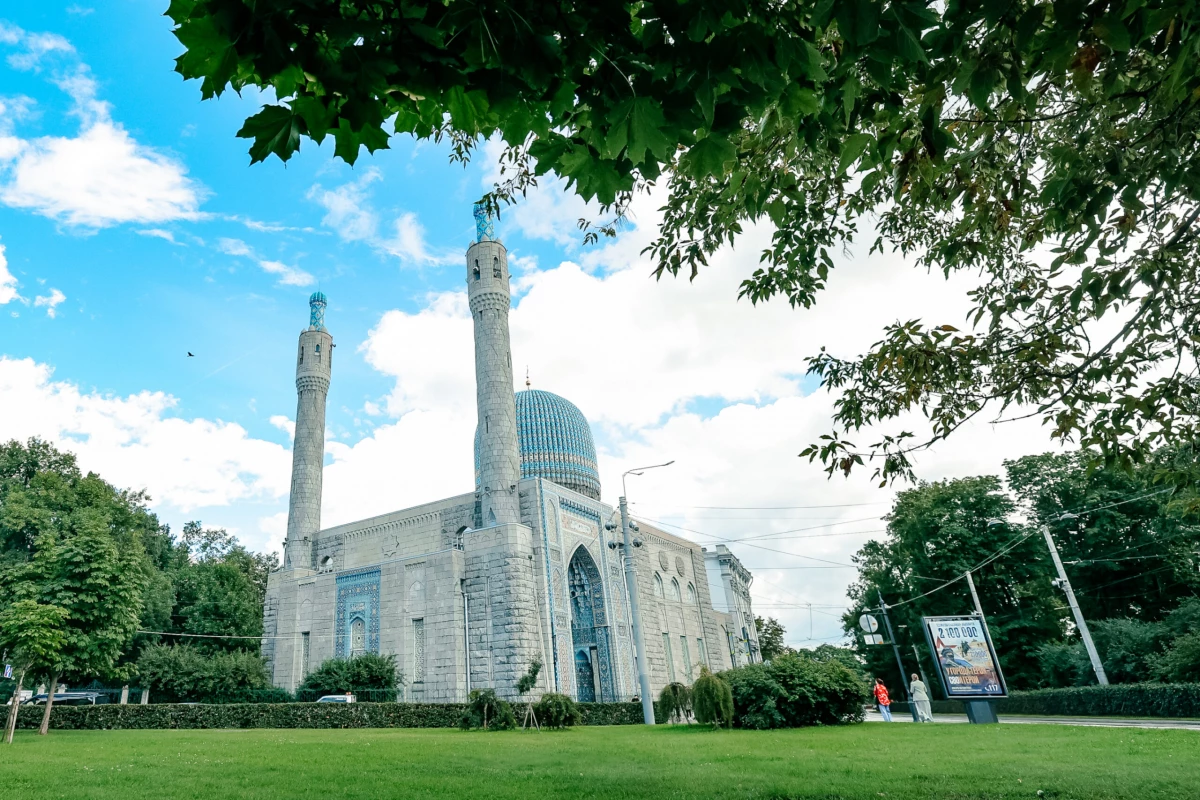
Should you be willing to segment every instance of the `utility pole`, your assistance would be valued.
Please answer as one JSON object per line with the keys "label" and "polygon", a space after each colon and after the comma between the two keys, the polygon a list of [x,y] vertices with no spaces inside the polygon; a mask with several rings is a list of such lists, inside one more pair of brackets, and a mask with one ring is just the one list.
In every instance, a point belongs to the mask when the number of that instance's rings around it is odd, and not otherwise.
{"label": "utility pole", "polygon": [[974,604],[977,615],[983,618],[984,616],[979,598],[973,580],[971,572],[967,571],[965,575]]}
{"label": "utility pole", "polygon": [[1041,528],[1059,577],[1059,583],[1065,593],[1098,681],[1099,685],[1108,685],[1108,679],[1087,625],[1075,596],[1050,530],[1044,523]]}
{"label": "utility pole", "polygon": [[905,677],[905,671],[903,666],[899,648],[887,611],[887,605],[882,596],[881,591],[877,589],[880,605],[880,609],[884,619],[886,629],[892,645],[899,673],[901,692],[909,706],[914,722],[919,721],[915,706],[909,697]]}
{"label": "utility pole", "polygon": [[635,568],[633,558],[633,547],[626,498],[622,495],[619,500],[623,538],[624,571],[628,589],[632,622],[632,629],[636,653],[639,684],[645,725],[655,725],[655,715],[648,674],[644,640],[641,625],[639,595]]}

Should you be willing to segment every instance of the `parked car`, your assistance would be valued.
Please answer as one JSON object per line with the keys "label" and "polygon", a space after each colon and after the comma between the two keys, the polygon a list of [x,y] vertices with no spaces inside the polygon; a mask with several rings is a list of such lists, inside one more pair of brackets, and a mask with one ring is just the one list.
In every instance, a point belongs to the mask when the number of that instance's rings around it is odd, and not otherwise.
{"label": "parked car", "polygon": [[[54,697],[54,705],[77,706],[107,704],[111,701],[106,693],[80,691],[78,692],[55,692]],[[34,695],[23,702],[24,704],[43,705],[47,704],[48,692]]]}
{"label": "parked car", "polygon": [[350,692],[345,694],[321,696],[316,702],[320,703],[356,703],[356,696]]}

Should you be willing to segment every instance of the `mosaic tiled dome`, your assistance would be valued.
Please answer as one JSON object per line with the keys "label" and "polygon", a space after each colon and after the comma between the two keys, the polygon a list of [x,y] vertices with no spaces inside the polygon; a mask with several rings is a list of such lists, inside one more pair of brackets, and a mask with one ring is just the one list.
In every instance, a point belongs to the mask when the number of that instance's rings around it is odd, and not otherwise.
{"label": "mosaic tiled dome", "polygon": [[[555,394],[540,390],[528,389],[515,393],[516,411],[522,477],[541,477],[595,499],[600,499],[600,485],[595,447],[590,427],[582,412],[571,402]],[[476,487],[480,484],[477,429],[475,441]]]}

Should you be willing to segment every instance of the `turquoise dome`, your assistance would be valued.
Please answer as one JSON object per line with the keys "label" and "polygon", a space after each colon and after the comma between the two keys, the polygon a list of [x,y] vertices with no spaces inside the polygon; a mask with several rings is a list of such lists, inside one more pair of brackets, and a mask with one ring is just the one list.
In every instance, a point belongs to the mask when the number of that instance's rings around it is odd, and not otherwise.
{"label": "turquoise dome", "polygon": [[[600,485],[595,447],[589,423],[579,409],[566,399],[547,391],[529,389],[515,393],[517,426],[522,477],[540,477],[594,499],[600,500]],[[476,488],[480,486],[477,428],[475,440],[475,460]]]}

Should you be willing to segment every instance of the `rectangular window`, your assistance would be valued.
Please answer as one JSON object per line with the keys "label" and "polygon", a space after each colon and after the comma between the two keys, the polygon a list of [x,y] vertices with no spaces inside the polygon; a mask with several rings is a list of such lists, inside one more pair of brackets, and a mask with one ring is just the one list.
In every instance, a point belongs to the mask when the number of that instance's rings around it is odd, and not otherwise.
{"label": "rectangular window", "polygon": [[302,632],[302,646],[301,673],[302,677],[306,677],[309,672],[310,646],[310,632]]}
{"label": "rectangular window", "polygon": [[671,647],[670,633],[663,633],[663,641],[668,674],[668,679],[670,683],[676,682],[676,676],[675,669]]}
{"label": "rectangular window", "polygon": [[687,638],[685,635],[681,635],[680,638],[682,654],[684,675],[690,684],[693,679],[693,670]]}
{"label": "rectangular window", "polygon": [[412,619],[413,637],[413,683],[420,683],[424,681],[425,673],[425,638],[424,619]]}
{"label": "rectangular window", "polygon": [[705,642],[702,638],[697,638],[697,647],[699,662],[701,664],[707,666],[709,665]]}

